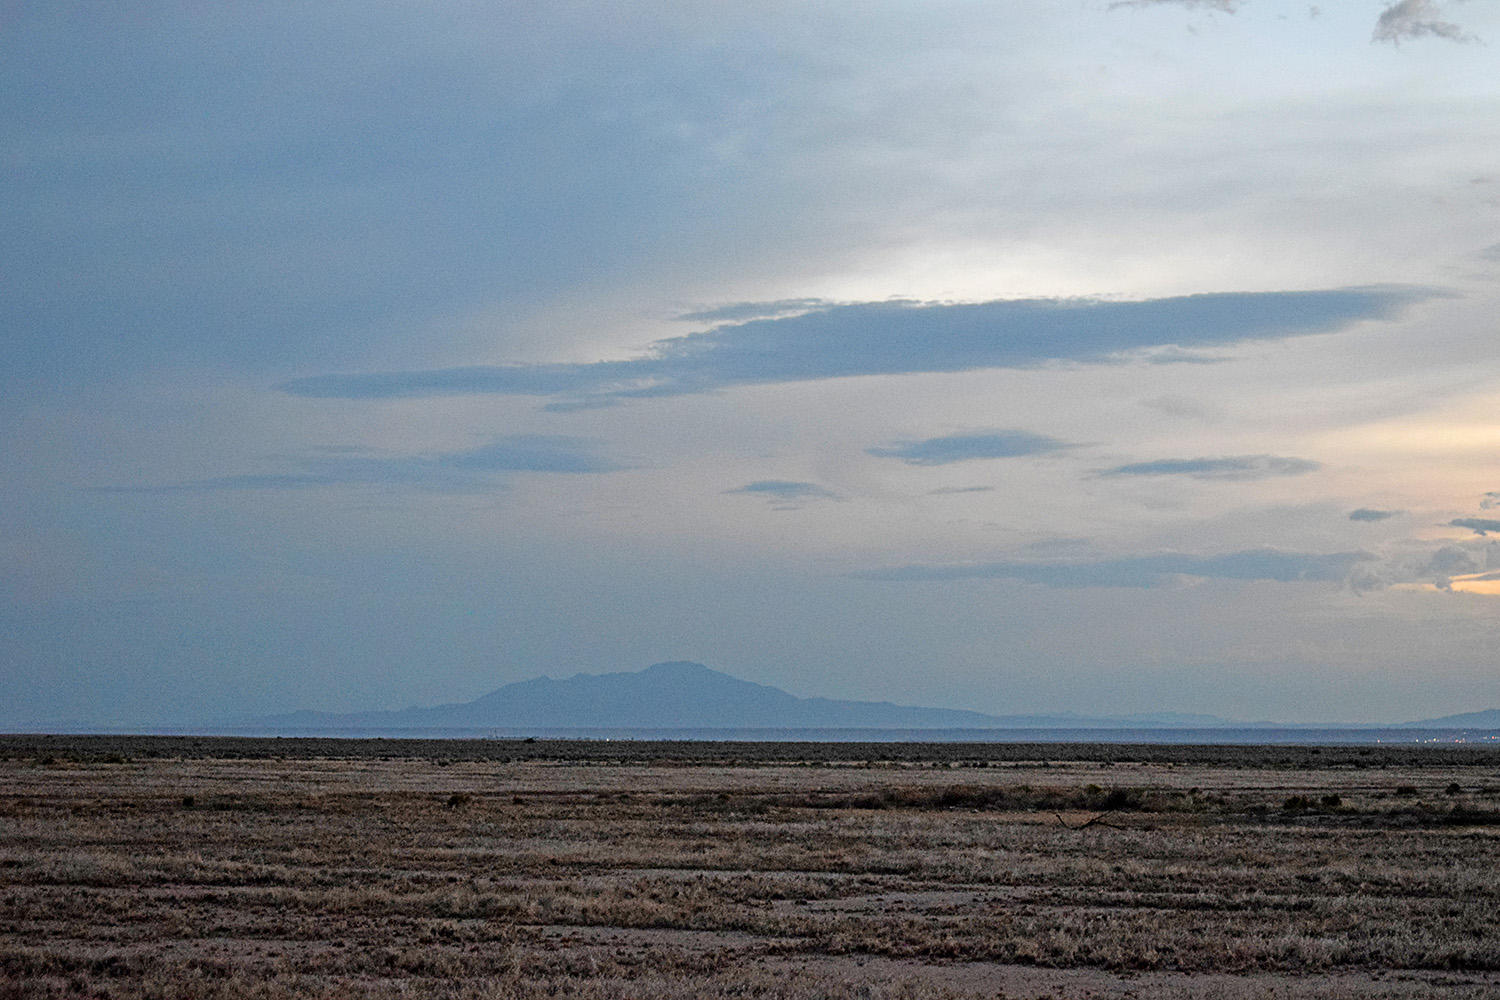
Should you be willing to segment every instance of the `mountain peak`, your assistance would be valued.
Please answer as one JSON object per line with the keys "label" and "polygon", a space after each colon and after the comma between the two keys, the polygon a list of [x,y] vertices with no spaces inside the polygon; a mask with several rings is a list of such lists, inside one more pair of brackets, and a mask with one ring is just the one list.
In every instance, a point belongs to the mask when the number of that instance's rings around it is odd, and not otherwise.
{"label": "mountain peak", "polygon": [[632,672],[575,675],[558,681],[543,677],[507,685],[469,702],[396,712],[381,712],[329,717],[325,724],[388,728],[916,728],[982,727],[1000,720],[972,711],[904,707],[885,703],[800,698],[776,687],[744,680],[693,661],[666,661]]}
{"label": "mountain peak", "polygon": [[641,673],[656,676],[666,677],[673,676],[689,676],[720,675],[722,673],[695,661],[667,661],[654,664],[644,669]]}
{"label": "mountain peak", "polygon": [[507,685],[469,702],[393,712],[373,712],[311,717],[285,716],[261,720],[272,726],[385,729],[935,729],[1027,727],[1102,728],[1227,724],[1211,717],[1173,715],[1101,718],[1072,715],[999,717],[968,710],[913,707],[890,703],[799,697],[774,686],[745,680],[694,661],[662,661],[640,670],[597,674],[579,673],[563,679],[540,677]]}

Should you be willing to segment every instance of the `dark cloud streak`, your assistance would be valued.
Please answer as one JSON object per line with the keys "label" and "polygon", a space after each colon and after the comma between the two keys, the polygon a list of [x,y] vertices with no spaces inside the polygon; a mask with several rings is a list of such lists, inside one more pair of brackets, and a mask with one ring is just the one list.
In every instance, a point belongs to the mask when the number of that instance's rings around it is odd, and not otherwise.
{"label": "dark cloud streak", "polygon": [[934,466],[966,461],[1034,456],[1072,448],[1071,443],[1021,430],[1000,430],[989,432],[951,435],[923,440],[907,441],[867,449],[867,454],[875,457],[894,458],[911,465]]}
{"label": "dark cloud streak", "polygon": [[1380,286],[1311,291],[1205,294],[1134,302],[1034,299],[962,304],[890,302],[830,305],[799,314],[755,319],[656,342],[649,353],[636,359],[577,364],[523,364],[364,374],[332,374],[295,379],[279,387],[292,395],[316,398],[371,399],[481,394],[532,395],[592,403],[711,392],[737,386],[790,383],[859,376],[958,372],[999,368],[1032,368],[1057,362],[1102,363],[1148,349],[1210,347],[1331,332],[1362,320],[1389,318],[1406,305],[1441,294],[1430,289]]}
{"label": "dark cloud streak", "polygon": [[1182,476],[1202,480],[1221,480],[1244,481],[1306,474],[1322,469],[1321,463],[1305,459],[1266,455],[1208,458],[1168,459],[1122,465],[1099,473],[1103,477],[1143,477]]}
{"label": "dark cloud streak", "polygon": [[444,492],[492,491],[502,486],[494,477],[501,473],[601,474],[628,467],[598,453],[595,443],[584,439],[547,435],[514,435],[495,439],[485,445],[471,450],[420,456],[374,456],[342,453],[339,449],[322,449],[323,455],[299,461],[304,471],[288,473],[239,474],[155,485],[89,487],[88,493],[167,494],[257,490],[293,490],[354,485],[405,486]]}
{"label": "dark cloud streak", "polygon": [[1167,553],[1083,562],[1019,562],[1003,561],[956,565],[909,565],[852,574],[859,579],[898,582],[923,582],[1006,579],[1055,588],[1109,587],[1144,588],[1163,586],[1180,577],[1212,578],[1245,581],[1304,582],[1342,582],[1356,564],[1377,558],[1365,551],[1326,554],[1287,552],[1271,549],[1258,549],[1206,556]]}
{"label": "dark cloud streak", "polygon": [[777,480],[760,480],[724,492],[728,495],[745,495],[760,496],[773,501],[792,504],[799,501],[825,499],[839,499],[838,495],[812,482]]}
{"label": "dark cloud streak", "polygon": [[946,487],[932,490],[926,495],[939,496],[991,492],[995,490],[994,486],[980,485],[961,487]]}
{"label": "dark cloud streak", "polygon": [[1460,518],[1449,521],[1449,526],[1471,530],[1477,534],[1482,536],[1492,532],[1500,533],[1500,520],[1484,518]]}

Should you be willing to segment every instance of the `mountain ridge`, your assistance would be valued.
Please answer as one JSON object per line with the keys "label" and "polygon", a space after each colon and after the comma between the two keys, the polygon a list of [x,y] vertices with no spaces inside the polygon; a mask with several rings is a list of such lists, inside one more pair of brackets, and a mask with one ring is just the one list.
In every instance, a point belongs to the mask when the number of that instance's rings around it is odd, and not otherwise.
{"label": "mountain ridge", "polygon": [[292,729],[323,728],[353,729],[614,728],[667,729],[828,728],[959,729],[1035,728],[1181,728],[1259,725],[1206,716],[1171,712],[1101,717],[1066,712],[1000,716],[970,710],[901,705],[891,702],[798,697],[773,686],[747,681],[691,661],[667,661],[638,671],[597,674],[579,673],[557,680],[546,675],[506,685],[472,700],[427,707],[347,713],[302,711],[243,720],[245,725]]}
{"label": "mountain ridge", "polygon": [[1410,722],[1402,723],[1399,728],[1426,728],[1441,729],[1456,728],[1493,729],[1500,730],[1500,709],[1489,709],[1481,711],[1469,712]]}
{"label": "mountain ridge", "polygon": [[1205,714],[1162,712],[1097,717],[1069,712],[996,715],[969,710],[901,705],[890,702],[798,697],[774,686],[747,681],[691,661],[667,661],[639,670],[552,678],[546,675],[508,684],[469,701],[425,707],[345,713],[302,711],[237,720],[234,727],[277,731],[634,729],[638,730],[791,729],[1074,729],[1079,730],[1500,728],[1500,709],[1394,724],[1315,725],[1233,720]]}

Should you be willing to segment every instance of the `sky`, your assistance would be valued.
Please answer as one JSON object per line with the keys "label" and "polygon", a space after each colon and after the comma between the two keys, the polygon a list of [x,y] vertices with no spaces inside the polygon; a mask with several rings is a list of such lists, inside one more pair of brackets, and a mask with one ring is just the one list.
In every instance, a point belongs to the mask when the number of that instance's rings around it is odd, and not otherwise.
{"label": "sky", "polygon": [[300,709],[347,711],[466,701],[512,681],[690,660],[798,694],[1015,713],[1180,711],[1295,722],[1395,722],[1500,706],[1500,4],[1490,0],[1077,0],[676,3],[40,3],[0,2],[0,527],[0,728],[174,724]]}

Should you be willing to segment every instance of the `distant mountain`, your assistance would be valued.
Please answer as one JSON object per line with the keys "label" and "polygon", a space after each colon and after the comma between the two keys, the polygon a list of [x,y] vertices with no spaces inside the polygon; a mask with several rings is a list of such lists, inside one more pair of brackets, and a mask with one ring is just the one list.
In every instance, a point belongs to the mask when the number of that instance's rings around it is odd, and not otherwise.
{"label": "distant mountain", "polygon": [[1460,714],[1399,724],[1399,728],[1460,729],[1485,729],[1500,730],[1500,708]]}
{"label": "distant mountain", "polygon": [[595,675],[579,674],[561,680],[544,677],[507,685],[472,701],[426,708],[341,714],[305,711],[246,720],[234,728],[309,731],[440,729],[805,729],[866,728],[870,729],[1125,728],[1208,728],[1244,725],[1210,716],[1169,713],[1103,718],[1069,714],[998,716],[964,710],[902,706],[891,703],[798,697],[777,688],[742,680],[695,662],[659,663],[641,671]]}

